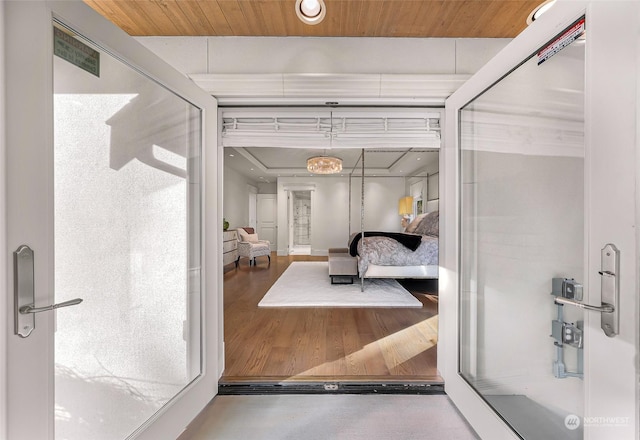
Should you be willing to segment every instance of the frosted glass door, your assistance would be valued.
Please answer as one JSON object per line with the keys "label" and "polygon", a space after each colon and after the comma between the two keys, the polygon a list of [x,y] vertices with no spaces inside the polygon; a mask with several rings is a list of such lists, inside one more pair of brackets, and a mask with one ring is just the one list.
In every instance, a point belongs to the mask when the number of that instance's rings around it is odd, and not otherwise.
{"label": "frosted glass door", "polygon": [[54,55],[54,168],[55,303],[78,297],[84,298],[83,304],[58,311],[55,335],[55,434],[57,439],[125,439],[201,374],[200,184],[201,110],[64,27],[56,25],[54,42],[100,61],[87,70],[76,60]]}
{"label": "frosted glass door", "polygon": [[311,191],[296,191],[292,192],[293,202],[294,232],[294,246],[310,246],[311,224]]}

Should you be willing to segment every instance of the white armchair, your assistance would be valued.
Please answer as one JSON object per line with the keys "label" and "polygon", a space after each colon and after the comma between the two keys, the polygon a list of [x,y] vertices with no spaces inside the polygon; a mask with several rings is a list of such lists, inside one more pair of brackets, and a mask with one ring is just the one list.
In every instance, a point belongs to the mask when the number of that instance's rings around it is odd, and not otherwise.
{"label": "white armchair", "polygon": [[237,261],[238,263],[241,257],[245,257],[249,258],[249,264],[256,264],[256,257],[263,256],[267,256],[270,265],[270,256],[271,252],[270,247],[270,242],[266,240],[259,240],[257,235],[252,228],[245,227],[243,228],[237,228],[238,248],[239,256]]}

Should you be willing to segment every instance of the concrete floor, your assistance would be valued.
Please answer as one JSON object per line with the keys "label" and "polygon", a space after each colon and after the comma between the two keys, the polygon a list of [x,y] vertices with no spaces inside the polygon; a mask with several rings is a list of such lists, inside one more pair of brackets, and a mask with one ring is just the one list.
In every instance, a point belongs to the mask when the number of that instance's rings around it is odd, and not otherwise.
{"label": "concrete floor", "polygon": [[242,396],[217,396],[183,434],[179,440],[203,440],[207,439],[226,440],[286,440],[361,440],[391,439],[406,440],[463,440],[479,438],[463,418],[446,395],[264,395]]}

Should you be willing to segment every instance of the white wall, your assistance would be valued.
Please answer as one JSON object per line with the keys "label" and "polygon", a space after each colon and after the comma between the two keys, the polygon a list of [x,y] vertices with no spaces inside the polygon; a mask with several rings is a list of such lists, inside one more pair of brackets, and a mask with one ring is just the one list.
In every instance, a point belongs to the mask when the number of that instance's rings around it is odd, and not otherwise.
{"label": "white wall", "polygon": [[[311,194],[312,205],[311,220],[311,255],[326,255],[329,248],[336,247],[346,247],[350,233],[349,228],[349,180],[347,175],[343,177],[290,177],[278,179],[278,255],[287,255],[288,234],[287,197],[286,184],[301,184],[316,185]],[[405,178],[384,178],[366,177],[365,182],[365,230],[401,231],[400,218],[397,212],[397,202],[404,194]],[[351,185],[351,233],[360,231],[361,178],[353,178]]]}
{"label": "white wall", "polygon": [[249,225],[249,198],[250,186],[257,187],[257,184],[229,167],[225,167],[224,172],[223,193],[224,191],[223,199],[224,207],[222,216],[230,223],[230,229]]}
{"label": "white wall", "polygon": [[[398,213],[398,200],[405,195],[405,178],[371,177],[365,177],[364,202],[364,231],[373,231],[402,232],[401,219]],[[351,224],[351,233],[361,232],[361,201],[362,197],[361,178],[354,177],[352,181]]]}
{"label": "white wall", "polygon": [[264,37],[139,37],[138,40],[184,74],[207,73],[230,74],[237,73],[347,73],[376,74],[389,73],[420,74],[470,74],[475,72],[508,43],[511,39],[447,39],[425,38],[358,38]]}
{"label": "white wall", "polygon": [[[428,177],[410,177],[406,179],[405,186],[405,195],[413,195],[411,192],[411,186],[419,182],[422,182],[422,187],[423,213],[427,207],[429,187],[428,186]],[[422,169],[417,173],[424,176],[431,175],[439,172],[439,154],[437,158]]]}
{"label": "white wall", "polygon": [[277,247],[278,255],[288,255],[288,226],[287,199],[288,193],[285,189],[285,184],[293,184],[316,185],[311,192],[311,255],[326,255],[327,249],[331,247],[345,247],[348,239],[348,177],[344,177],[311,177],[299,178],[293,177],[279,178],[277,184],[277,217],[278,230]]}
{"label": "white wall", "polygon": [[258,183],[258,193],[261,194],[276,194],[277,192],[277,183],[273,182],[275,183]]}

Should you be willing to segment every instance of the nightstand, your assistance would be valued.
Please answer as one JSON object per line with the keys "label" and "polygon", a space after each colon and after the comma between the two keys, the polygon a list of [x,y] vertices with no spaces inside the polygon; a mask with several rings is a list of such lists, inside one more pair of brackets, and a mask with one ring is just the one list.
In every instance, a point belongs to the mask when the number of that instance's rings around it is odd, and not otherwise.
{"label": "nightstand", "polygon": [[223,266],[235,262],[237,268],[238,264],[238,259],[239,255],[238,250],[238,245],[237,234],[236,230],[228,230],[223,232]]}

